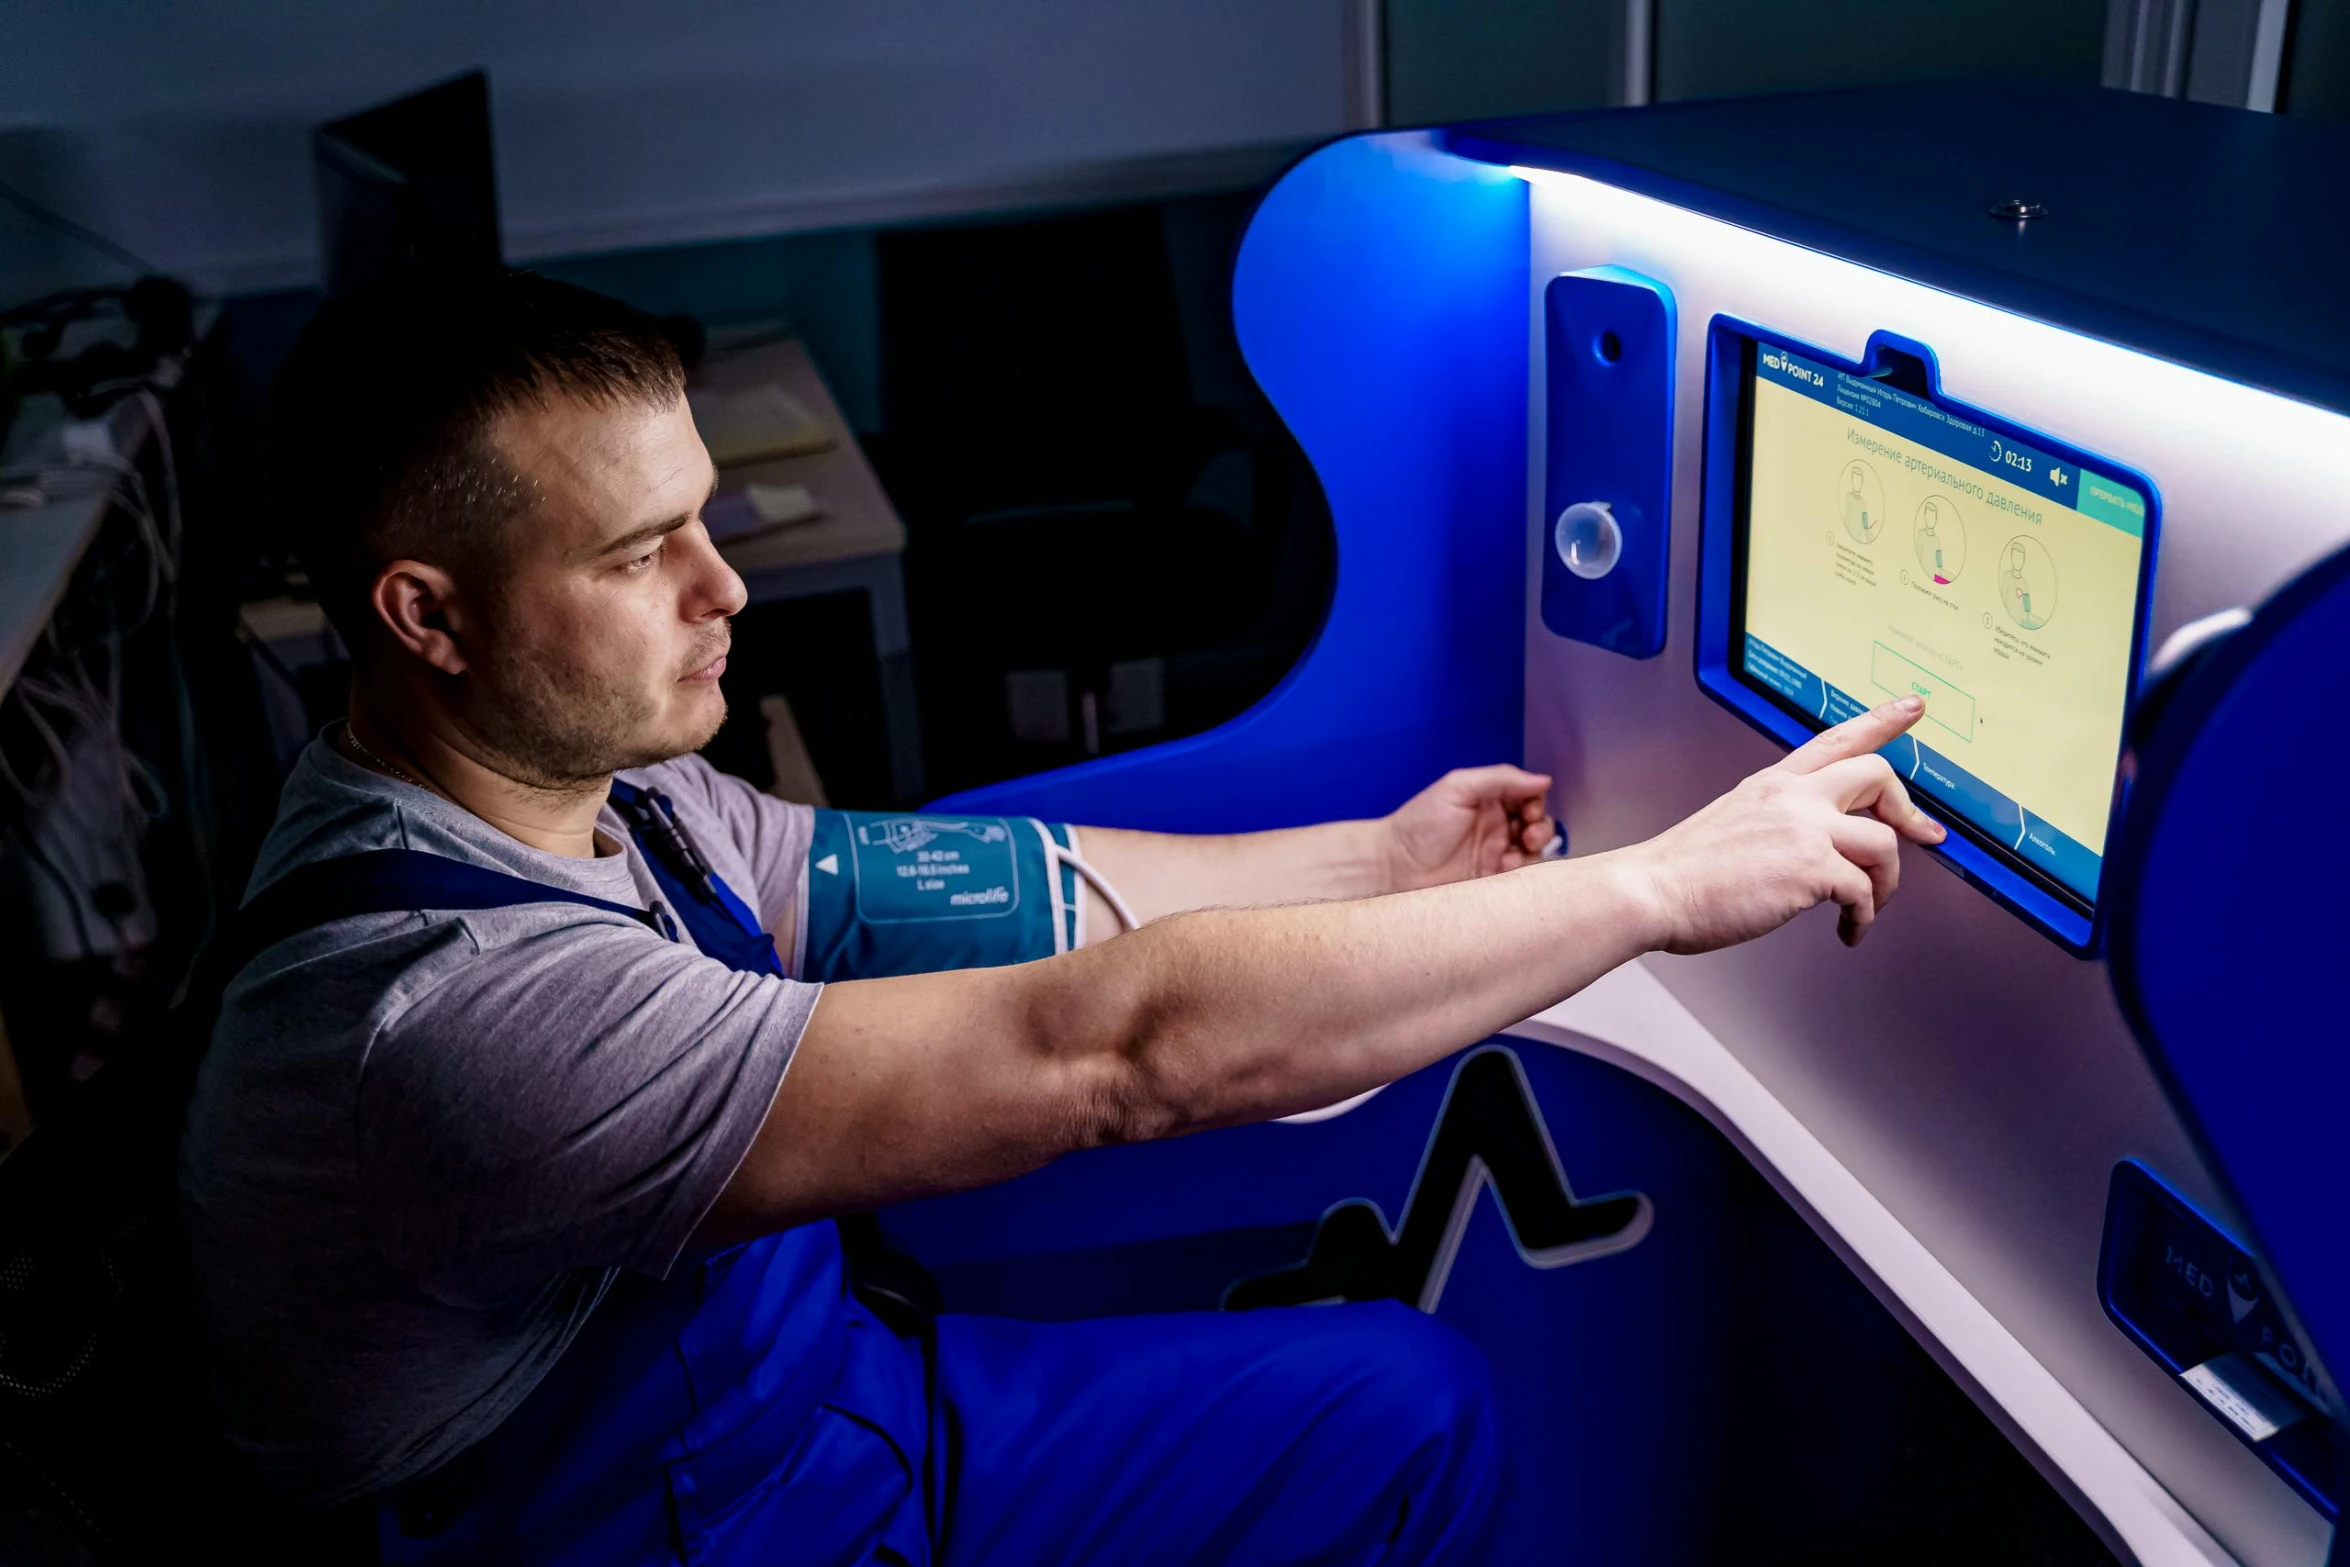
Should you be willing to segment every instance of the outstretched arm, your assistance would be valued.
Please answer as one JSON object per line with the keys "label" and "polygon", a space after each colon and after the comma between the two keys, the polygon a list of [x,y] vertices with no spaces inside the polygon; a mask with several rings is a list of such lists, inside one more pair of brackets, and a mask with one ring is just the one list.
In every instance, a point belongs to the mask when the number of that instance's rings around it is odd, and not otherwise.
{"label": "outstretched arm", "polygon": [[[1121,896],[1141,922],[1188,910],[1363,897],[1433,886],[1517,868],[1538,859],[1557,831],[1543,801],[1551,778],[1507,765],[1451,771],[1386,817],[1234,835],[1177,835],[1092,827],[1079,829],[1083,856]],[[1087,944],[1117,935],[1122,928],[1098,892],[1088,890]]]}
{"label": "outstretched arm", "polygon": [[1031,964],[828,986],[751,1151],[699,1235],[716,1244],[834,1213],[1007,1179],[1072,1150],[1246,1122],[1327,1104],[1403,1075],[1552,1004],[1642,951],[1699,952],[1759,936],[1823,901],[1839,904],[1843,939],[1858,942],[1899,882],[1899,841],[1939,842],[1943,830],[1916,810],[1877,749],[1908,728],[1922,709],[1913,697],[1875,710],[1826,733],[1654,840],[1616,852],[1531,866],[1510,874],[1349,901],[1194,913],[1155,921],[1129,938]]}

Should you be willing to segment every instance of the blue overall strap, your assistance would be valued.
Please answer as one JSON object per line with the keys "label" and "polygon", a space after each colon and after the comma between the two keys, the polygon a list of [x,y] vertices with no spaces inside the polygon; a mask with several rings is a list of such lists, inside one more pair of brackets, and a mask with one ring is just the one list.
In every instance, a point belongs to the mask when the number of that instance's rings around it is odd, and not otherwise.
{"label": "blue overall strap", "polygon": [[439,855],[408,849],[388,848],[304,864],[266,887],[239,910],[226,934],[216,970],[224,982],[268,948],[299,933],[334,920],[366,914],[422,911],[476,911],[535,903],[571,903],[625,916],[660,932],[650,912]]}
{"label": "blue overall strap", "polygon": [[625,822],[672,911],[703,953],[737,970],[783,977],[785,972],[772,940],[753,912],[711,868],[678,820],[673,805],[665,794],[614,778],[609,798]]}

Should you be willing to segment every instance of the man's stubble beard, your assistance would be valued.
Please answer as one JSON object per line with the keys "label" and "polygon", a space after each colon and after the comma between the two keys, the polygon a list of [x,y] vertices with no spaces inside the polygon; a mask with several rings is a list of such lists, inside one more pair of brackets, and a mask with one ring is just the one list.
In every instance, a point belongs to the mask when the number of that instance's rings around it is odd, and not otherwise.
{"label": "man's stubble beard", "polygon": [[[487,688],[478,725],[484,739],[500,753],[503,772],[532,787],[560,791],[601,782],[614,772],[651,765],[697,751],[715,735],[727,712],[722,698],[713,716],[687,733],[664,736],[648,733],[660,710],[659,700],[625,677],[603,671],[579,669],[554,659],[522,658],[502,671],[476,670]],[[731,638],[724,632],[696,653],[687,670],[700,669],[727,651]]]}

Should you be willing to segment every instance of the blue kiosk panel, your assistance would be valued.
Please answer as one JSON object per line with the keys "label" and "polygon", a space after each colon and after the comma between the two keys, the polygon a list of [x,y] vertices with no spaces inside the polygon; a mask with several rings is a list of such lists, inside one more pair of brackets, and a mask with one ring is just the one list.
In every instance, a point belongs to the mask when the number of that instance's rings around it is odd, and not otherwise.
{"label": "blue kiosk panel", "polygon": [[1517,637],[1524,611],[1526,188],[1506,172],[1447,157],[1414,138],[1344,141],[1307,157],[1265,198],[1244,239],[1233,281],[1234,324],[1249,367],[1313,463],[1339,535],[1338,583],[1324,627],[1297,669],[1256,707],[1210,733],[955,796],[939,809],[999,815],[1016,799],[1019,814],[1167,831],[1246,831],[1388,810],[1444,768],[1517,755],[1524,699]]}
{"label": "blue kiosk panel", "polygon": [[[1481,1173],[1514,1157],[1480,1141],[1475,1173],[1442,1157],[1472,1124],[1463,1075],[1490,1053],[1436,1065],[1328,1122],[1250,1127],[1076,1157],[1000,1188],[901,1206],[882,1216],[889,1237],[932,1268],[952,1308],[1041,1318],[1211,1308],[1249,1297],[1328,1298],[1370,1270],[1470,1335],[1497,1363],[1512,1473],[1495,1559],[1704,1563],[1745,1547],[1791,1552],[1822,1536],[1864,1534],[1899,1510],[1901,1460],[1881,1434],[1911,1400],[1949,1397],[1905,1335],[1700,1114],[1639,1078],[1548,1046],[1506,1040],[1555,1191],[1590,1217],[1588,1229],[1542,1229],[1542,1186]],[[1526,554],[1527,196],[1523,181],[1443,155],[1416,136],[1342,142],[1308,157],[1265,198],[1239,254],[1233,296],[1243,350],[1326,486],[1339,543],[1339,580],[1327,626],[1292,676],[1246,716],[1196,738],[955,796],[937,809],[1181,830],[1244,830],[1389,809],[1448,767],[1520,756]],[[1799,1345],[1830,1345],[1863,1371],[1817,1388]],[[1856,1481],[1860,1495],[1821,1495],[1804,1477],[1818,1463]],[[1415,1262],[1427,1248],[1451,1257],[1433,1276]],[[1789,1417],[1807,1434],[1799,1445],[1776,1440]]]}
{"label": "blue kiosk panel", "polygon": [[2328,1416],[2329,1388],[2252,1253],[2142,1167],[2126,1160],[2115,1168],[2099,1268],[2100,1297],[2110,1318],[2157,1362],[2176,1375],[2249,1447],[2328,1517],[2338,1517],[2340,1468],[2337,1435]]}
{"label": "blue kiosk panel", "polygon": [[[2350,1179],[2341,1123],[2350,1095],[2350,1039],[2336,979],[2350,935],[2350,838],[2324,827],[2280,844],[2282,798],[2350,763],[2350,737],[2323,716],[2350,630],[2350,549],[2325,560],[2282,589],[2243,628],[2200,655],[2138,749],[2139,782],[2122,835],[2112,965],[2115,987],[2142,1040],[2251,1220],[2258,1251],[2223,1254],[2223,1266],[2241,1265],[2224,1331],[2199,1339],[2159,1309],[2134,1314],[2147,1349],[2187,1373],[2179,1345],[2248,1353],[2279,1384],[2336,1424],[2330,1444],[2300,1425],[2237,1430],[2330,1513],[2339,1509],[2345,1407],[2321,1357],[2350,1355],[2350,1254],[2341,1243]],[[2119,1315],[2133,1303],[2128,1290],[2108,1288]],[[2265,1290],[2262,1273],[2273,1273],[2283,1295]]]}
{"label": "blue kiosk panel", "polygon": [[[2350,161],[2295,130],[2185,106],[2029,89],[1910,88],[1343,140],[1302,160],[1267,194],[1237,257],[1233,305],[1244,355],[1328,492],[1340,563],[1327,624],[1294,672],[1248,714],[1206,735],[954,796],[938,809],[1176,830],[1235,831],[1386,811],[1446,767],[1513,758],[1577,678],[1645,715],[1690,697],[1715,727],[1670,710],[1633,784],[1658,799],[1740,757],[1685,672],[1549,640],[1559,677],[1534,690],[1527,671],[1545,614],[1548,457],[1528,447],[1545,289],[1557,273],[1617,262],[1711,322],[1697,261],[1658,241],[1556,267],[1520,166],[1561,170],[1762,236],[2221,378],[2350,411],[2350,306],[2326,282],[2350,241],[2291,195]],[[1885,1368],[1906,1338],[1740,1157],[1761,1158],[1730,1110],[1586,1056],[1509,1041],[1506,1071],[1489,1051],[1427,1069],[1343,1116],[1082,1156],[999,1189],[893,1209],[886,1228],[937,1271],[953,1305],[1042,1317],[1311,1299],[1335,1277],[1418,1297],[1469,1332],[1499,1364],[1518,1485],[1503,1542],[1511,1558],[1693,1562],[1867,1540],[1901,1560],[1859,1517],[1911,1483],[1889,1468],[1887,1432],[1908,1430]],[[2078,951],[2090,948],[2127,847],[2096,854],[2095,879],[2051,837],[2041,864],[1970,841],[1951,854],[1976,887],[1921,891],[1900,915],[1957,932],[1924,990],[1838,970],[1913,1041],[1930,1041],[1952,996],[2016,1030],[2017,1048],[1962,1023],[1954,1050],[1799,1102],[1838,1150],[1952,1138],[1993,1188],[2011,1167],[2071,1168],[2040,1144],[2128,1135],[2152,1144],[2154,1173],[2207,1199],[2214,1185],[2169,1115],[2119,1077],[2071,965],[1977,895],[1985,890]],[[2079,1211],[2081,1193],[2008,1187],[2004,1207],[1961,1214],[2028,1309],[2014,1332],[2044,1348],[2052,1314],[2096,1319],[2085,1401],[2148,1414],[2194,1462],[2162,1473],[2251,1562],[2297,1561],[2313,1513],[2281,1489],[2288,1510],[2185,1425],[2211,1416],[2118,1386],[2106,1348],[2163,1379],[2098,1304],[2094,1225],[2071,1224],[2061,1256],[2037,1233],[2004,1256],[1999,1229]],[[1690,396],[1667,391],[1640,446],[1703,478],[1707,537],[1695,538],[1700,487],[1665,479],[1666,633],[1727,585],[1736,560],[1712,525],[1721,442],[1701,440]],[[1781,1036],[1840,1025],[1797,992],[1812,960],[1783,943],[1749,965],[1670,970],[1690,1012],[1770,1065]],[[1789,744],[1854,690],[1766,636],[1757,650],[1707,612],[1694,649],[1716,695]],[[2171,479],[1940,399],[1981,432],[2126,485],[2145,505],[2120,701],[2143,663],[2151,566]],[[2126,244],[2159,179],[2256,177],[2233,239],[2191,232],[2170,248]],[[2204,1124],[2290,1300],[2322,1299],[2327,1262],[2279,1237],[2319,1233],[2283,1179],[2242,1175]],[[1731,321],[1712,341],[1771,339],[1824,371],[1870,380],[1892,361],[1851,349],[1888,324]],[[1469,1103],[1519,1107],[1520,1139],[1452,1169]],[[2115,1550],[2154,1538],[2221,1549],[2176,1502],[2105,1533]],[[2080,222],[2023,232],[1985,215],[1996,195],[2030,195]],[[2215,1069],[2168,1079],[2178,1104],[2250,1105]],[[1612,769],[1549,755],[1568,808]],[[1451,1192],[1456,1223],[1436,1229],[1449,1269],[1420,1267],[1434,1202]],[[1923,1121],[1900,1122],[1903,1071],[1945,1096]],[[2084,1095],[2061,1125],[2048,1121],[2024,1079]],[[2126,1434],[2095,1431],[2102,1475],[2133,1473]],[[2272,278],[2248,283],[2238,262],[2246,233],[2275,256]],[[1946,1367],[1975,1365],[1920,1317],[1903,1317]],[[2318,1071],[2310,1115],[2338,1110],[2341,1085]],[[1721,370],[1666,315],[1683,362]],[[1963,816],[1966,783],[1952,770],[1946,808]],[[2064,1477],[2069,1456],[2041,1447],[2042,1472]],[[2107,1071],[2062,1076],[2065,1050]],[[2108,1153],[2087,1200],[2102,1212]],[[1936,404],[1931,379],[1897,390]]]}
{"label": "blue kiosk panel", "polygon": [[1654,657],[1665,648],[1670,571],[1673,403],[1676,390],[1677,320],[1670,292],[1654,281],[1621,267],[1600,267],[1551,279],[1544,289],[1545,355],[1545,517],[1549,519],[1548,547],[1541,551],[1540,600],[1542,622],[1552,633],[1636,658]]}

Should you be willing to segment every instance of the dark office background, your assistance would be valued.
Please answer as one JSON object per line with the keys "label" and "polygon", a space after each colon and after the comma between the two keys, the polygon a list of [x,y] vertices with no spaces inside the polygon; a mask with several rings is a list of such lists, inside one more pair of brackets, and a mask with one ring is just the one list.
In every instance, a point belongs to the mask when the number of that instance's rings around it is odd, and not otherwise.
{"label": "dark office background", "polygon": [[[1330,565],[1318,493],[1240,364],[1226,321],[1224,283],[1254,192],[1306,146],[1351,128],[1937,77],[2029,75],[2350,116],[2350,0],[1645,0],[1335,0],[1075,11],[1056,5],[704,6],[685,16],[635,8],[247,3],[180,7],[85,3],[19,12],[0,71],[0,182],[191,283],[225,308],[219,334],[245,392],[256,395],[317,296],[318,246],[308,127],[472,66],[488,69],[508,256],[665,313],[786,320],[808,346],[907,521],[915,655],[932,792],[1196,730],[1239,712],[1271,685],[1312,635]],[[836,801],[882,804],[889,781],[858,604],[796,603],[749,616],[725,761],[759,774],[752,675],[787,694]],[[0,204],[0,303],[123,275],[113,259],[15,206]],[[1057,674],[1067,722],[1016,721],[1007,675]],[[1107,723],[1112,667],[1155,661],[1156,704]]]}
{"label": "dark office background", "polygon": [[[0,309],[160,271],[192,289],[204,338],[169,405],[185,553],[159,588],[147,557],[164,482],[148,457],[146,521],[115,514],[66,594],[46,658],[83,661],[102,642],[120,676],[113,711],[65,709],[39,663],[0,700],[0,1062],[13,1050],[23,1088],[0,1080],[0,1122],[50,1114],[96,1066],[147,1029],[245,876],[286,757],[266,710],[322,724],[340,705],[340,669],[278,670],[237,631],[240,603],[287,589],[259,498],[257,408],[278,362],[321,296],[312,127],[474,68],[486,70],[507,259],[718,329],[765,322],[804,343],[908,528],[905,566],[927,795],[1196,732],[1245,711],[1282,677],[1315,636],[1337,564],[1315,477],[1246,372],[1228,322],[1229,269],[1258,192],[1304,150],[1349,130],[1932,78],[2034,76],[2350,122],[2350,0],[1211,0],[1091,7],[1050,0],[881,0],[853,6],[720,0],[686,9],[589,0],[554,8],[502,0],[17,1],[0,30]],[[865,599],[843,592],[757,605],[741,617],[716,761],[766,786],[774,776],[762,697],[785,697],[833,805],[899,805]],[[145,867],[141,907],[96,897],[115,939],[58,937],[54,880],[31,825],[60,789],[63,719],[110,727],[120,740],[126,853]],[[1887,1340],[1932,1409],[1908,1422],[1900,1462],[1995,1489],[2045,1561],[2101,1559],[1986,1424],[1897,1333]]]}

